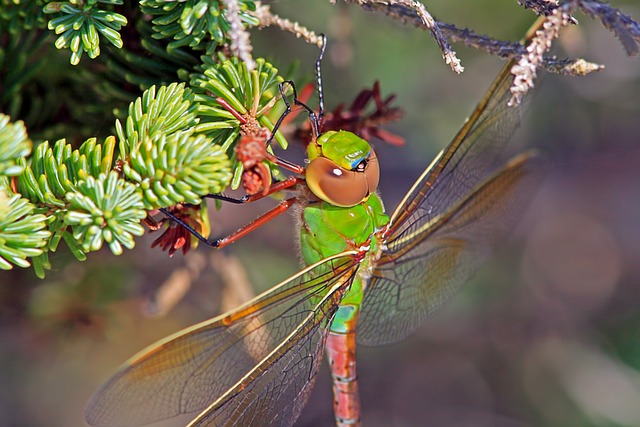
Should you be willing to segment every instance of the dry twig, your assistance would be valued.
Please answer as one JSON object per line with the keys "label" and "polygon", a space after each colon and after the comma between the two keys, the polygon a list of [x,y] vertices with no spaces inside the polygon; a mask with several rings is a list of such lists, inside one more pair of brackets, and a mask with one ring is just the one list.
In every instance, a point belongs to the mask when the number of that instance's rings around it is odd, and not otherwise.
{"label": "dry twig", "polygon": [[404,20],[403,15],[409,14],[415,19],[418,27],[429,30],[434,38],[440,49],[447,64],[457,73],[461,73],[465,70],[461,65],[459,60],[447,40],[444,36],[438,24],[427,10],[423,4],[415,0],[345,0],[346,2],[358,4],[365,9],[383,13],[389,16]]}
{"label": "dry twig", "polygon": [[230,48],[233,54],[245,63],[249,72],[255,68],[255,62],[251,56],[252,46],[249,39],[249,35],[244,26],[240,18],[240,8],[238,4],[238,0],[224,0],[226,11],[226,16],[229,21],[230,27],[230,35],[231,43]]}
{"label": "dry twig", "polygon": [[640,24],[632,19],[630,16],[626,15],[619,10],[600,0],[581,0],[577,3],[581,11],[590,16],[598,19],[602,22],[603,26],[613,32],[620,41],[629,56],[636,55],[640,52]]}
{"label": "dry twig", "polygon": [[554,9],[552,13],[546,17],[541,29],[537,31],[531,41],[526,48],[527,54],[522,56],[518,62],[510,71],[514,76],[514,81],[511,89],[512,95],[508,105],[519,104],[523,95],[527,93],[534,85],[534,81],[537,75],[537,69],[541,67],[543,60],[543,54],[550,49],[553,41],[558,37],[560,28],[568,25],[571,21],[570,13],[576,8],[574,2],[567,2],[562,7]]}
{"label": "dry twig", "polygon": [[268,5],[260,5],[253,14],[260,20],[260,27],[275,26],[285,31],[289,32],[311,44],[315,44],[316,46],[321,47],[323,43],[323,38],[307,28],[289,20],[272,13]]}

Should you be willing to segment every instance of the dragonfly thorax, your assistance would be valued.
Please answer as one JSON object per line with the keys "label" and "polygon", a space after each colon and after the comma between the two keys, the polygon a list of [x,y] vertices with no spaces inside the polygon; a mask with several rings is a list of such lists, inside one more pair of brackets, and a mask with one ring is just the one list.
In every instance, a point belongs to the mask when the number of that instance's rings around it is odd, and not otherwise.
{"label": "dragonfly thorax", "polygon": [[388,216],[384,212],[384,207],[377,193],[373,193],[363,203],[350,207],[339,207],[326,202],[315,203],[307,205],[302,212],[302,226],[300,232],[300,240],[302,256],[306,264],[310,265],[324,258],[349,250],[360,251],[370,244],[375,234],[382,230],[389,220]]}

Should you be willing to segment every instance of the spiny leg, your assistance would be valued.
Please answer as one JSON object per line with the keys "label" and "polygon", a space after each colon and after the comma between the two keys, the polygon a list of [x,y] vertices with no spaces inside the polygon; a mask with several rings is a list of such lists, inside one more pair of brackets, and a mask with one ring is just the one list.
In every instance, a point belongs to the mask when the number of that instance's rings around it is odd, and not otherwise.
{"label": "spiny leg", "polygon": [[[280,214],[286,211],[294,204],[296,197],[292,197],[282,202],[277,206],[235,232],[225,237],[213,240],[205,237],[182,219],[178,217],[165,208],[158,209],[173,221],[185,229],[200,241],[208,246],[215,248],[219,248],[224,247],[263,225]],[[242,204],[256,201],[276,192],[284,190],[305,181],[303,179],[295,176],[291,176],[285,180],[272,185],[266,194],[261,193],[249,196],[245,196],[238,199],[221,194],[211,194],[203,197],[210,198],[236,204]]]}

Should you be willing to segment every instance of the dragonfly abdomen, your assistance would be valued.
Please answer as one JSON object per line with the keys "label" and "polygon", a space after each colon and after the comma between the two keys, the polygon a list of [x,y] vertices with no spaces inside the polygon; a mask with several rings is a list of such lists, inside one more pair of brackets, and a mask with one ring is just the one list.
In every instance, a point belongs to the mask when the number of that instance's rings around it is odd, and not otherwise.
{"label": "dragonfly abdomen", "polygon": [[341,333],[337,333],[330,331],[327,338],[326,350],[332,374],[333,384],[334,403],[333,404],[336,423],[337,427],[356,427],[360,425],[360,407],[356,369],[355,349],[356,347],[355,330],[345,334]]}

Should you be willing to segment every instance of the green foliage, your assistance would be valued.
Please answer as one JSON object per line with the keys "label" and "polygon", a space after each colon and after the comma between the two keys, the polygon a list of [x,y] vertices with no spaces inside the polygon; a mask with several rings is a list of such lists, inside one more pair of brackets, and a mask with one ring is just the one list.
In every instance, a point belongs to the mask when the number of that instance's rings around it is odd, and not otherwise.
{"label": "green foliage", "polygon": [[131,249],[135,244],[132,236],[140,236],[145,232],[138,221],[146,217],[141,195],[136,186],[120,178],[116,172],[111,172],[107,175],[101,174],[96,178],[90,176],[85,180],[79,183],[77,192],[69,192],[66,197],[69,204],[64,217],[64,222],[72,227],[72,235],[75,241],[81,242],[82,250],[86,252],[99,250],[104,242],[108,243],[112,252],[117,255],[122,254],[122,246]]}
{"label": "green foliage", "polygon": [[31,151],[31,142],[28,138],[24,124],[20,121],[14,124],[9,123],[10,118],[6,115],[0,114],[0,176],[12,176],[19,175],[23,170],[23,166],[18,164],[18,160],[28,155]]}
{"label": "green foliage", "polygon": [[[203,196],[222,192],[233,180],[237,188],[243,167],[235,159],[235,148],[241,136],[241,121],[220,105],[216,98],[222,98],[235,110],[261,127],[273,129],[273,119],[267,117],[279,97],[278,84],[283,81],[277,69],[263,59],[257,59],[255,69],[249,70],[244,62],[219,55],[198,59],[193,50],[211,51],[214,47],[228,42],[229,23],[218,1],[182,2],[145,2],[141,14],[125,4],[120,9],[127,17],[113,11],[122,1],[73,0],[66,2],[49,2],[41,10],[54,16],[47,26],[59,35],[55,47],[72,49],[71,64],[78,64],[84,51],[93,59],[100,53],[100,35],[111,41],[103,64],[106,78],[97,80],[95,71],[81,65],[73,79],[77,82],[94,80],[90,91],[80,92],[64,111],[82,120],[100,114],[104,100],[120,102],[130,98],[136,87],[146,89],[116,121],[115,134],[101,140],[89,138],[77,147],[72,138],[39,143],[30,157],[30,144],[25,126],[20,122],[13,124],[3,115],[0,121],[0,210],[3,222],[0,233],[13,233],[4,245],[3,268],[32,265],[40,277],[49,266],[48,252],[57,250],[62,240],[78,260],[85,260],[88,253],[107,246],[115,255],[134,247],[135,237],[144,233],[140,222],[152,211],[183,203],[200,205]],[[46,109],[58,103],[55,83],[46,90],[53,98],[42,104],[31,94],[35,73],[44,70],[45,56],[33,54],[50,40],[46,33],[28,35],[19,32],[0,39],[0,76],[3,80],[2,104],[19,114],[27,110],[52,116],[59,113]],[[132,19],[141,36],[139,44],[125,51],[118,31]],[[14,2],[11,10],[2,12],[0,19],[22,16],[36,4]],[[258,21],[249,13],[256,8],[253,2],[243,1],[239,18],[244,24],[255,25]],[[144,19],[144,11],[155,17],[152,23]],[[94,102],[87,107],[79,100],[85,97]],[[279,145],[286,147],[287,141],[278,134]],[[28,249],[15,246],[22,240]],[[175,31],[169,39],[167,31]]]}
{"label": "green foliage", "polygon": [[257,118],[263,124],[273,127],[266,114],[273,105],[278,92],[278,84],[284,80],[278,73],[278,69],[260,57],[256,61],[256,68],[249,71],[245,63],[235,58],[215,63],[205,60],[206,69],[203,74],[192,75],[191,84],[196,95],[195,100],[200,103],[199,114],[203,119],[203,123],[197,127],[198,131],[208,133],[214,136],[218,136],[218,130],[226,128],[235,128],[240,126],[238,119],[225,109],[217,102],[216,98],[222,98],[234,108],[239,114]]}
{"label": "green foliage", "polygon": [[158,91],[153,87],[144,92],[143,96],[131,104],[125,129],[118,120],[116,124],[120,145],[120,155],[123,163],[122,170],[126,177],[139,184],[144,193],[145,208],[152,209],[171,206],[178,203],[200,204],[202,195],[221,192],[228,184],[231,177],[229,162],[223,148],[211,143],[211,139],[203,135],[192,135],[198,122],[196,114],[198,107],[193,101],[193,93],[182,84],[173,83],[167,87],[161,87]]}
{"label": "green foliage", "polygon": [[[10,124],[7,118],[0,121],[0,143],[7,146],[0,163],[4,170],[16,175],[15,185],[18,192],[38,207],[29,206],[40,215],[39,220],[45,220],[48,229],[46,249],[54,252],[63,239],[77,259],[84,260],[88,252],[98,250],[106,243],[114,254],[121,254],[124,248],[134,247],[134,237],[142,235],[144,230],[139,222],[147,216],[147,211],[180,203],[200,204],[202,195],[221,192],[231,180],[230,163],[223,148],[213,143],[207,135],[195,133],[198,107],[191,91],[182,84],[175,83],[158,89],[152,87],[130,105],[126,126],[116,121],[120,153],[115,157],[116,137],[110,136],[100,145],[95,137],[88,139],[77,150],[64,140],[59,140],[52,146],[46,141],[38,146],[29,160],[25,158],[30,148],[24,127],[20,124]],[[5,262],[26,267],[25,256],[38,256],[39,275],[48,264],[47,254],[41,251],[15,254]],[[22,230],[30,226],[36,229],[33,222],[21,224]],[[18,217],[12,216],[9,220],[18,221]]]}
{"label": "green foliage", "polygon": [[161,207],[167,207],[180,203],[201,204],[201,196],[221,192],[226,186],[231,177],[228,158],[220,146],[211,144],[210,139],[203,135],[194,136],[188,133],[179,132],[169,136],[164,135],[157,141],[147,140],[130,148],[128,152],[128,162],[123,165],[123,172],[126,177],[138,184],[144,193],[144,207],[149,210]]}
{"label": "green foliage", "polygon": [[37,147],[24,172],[18,177],[17,184],[18,191],[34,202],[53,208],[61,208],[65,206],[65,197],[68,192],[76,191],[78,183],[90,176],[97,176],[110,170],[112,163],[115,138],[109,137],[103,145],[97,145],[95,137],[85,141],[79,148],[74,150],[65,140],[58,140],[52,148],[47,141]]}
{"label": "green foliage", "polygon": [[129,105],[129,115],[126,121],[126,125],[124,129],[119,119],[116,123],[117,132],[121,142],[126,141],[125,147],[121,147],[123,157],[127,157],[129,148],[147,140],[157,140],[164,135],[169,135],[180,131],[187,132],[192,132],[198,121],[196,114],[198,106],[193,103],[194,96],[191,91],[185,88],[185,84],[174,83],[166,87],[162,87],[156,92],[156,87],[154,86],[144,92],[142,96]]}
{"label": "green foliage", "polygon": [[127,23],[127,19],[121,14],[99,8],[100,4],[117,5],[122,4],[122,0],[71,0],[67,2],[55,2],[47,4],[42,11],[48,14],[60,14],[48,23],[49,29],[60,35],[54,44],[58,49],[69,48],[72,53],[70,59],[71,64],[76,65],[80,62],[83,52],[87,52],[90,58],[96,58],[100,52],[100,44],[99,33],[116,47],[121,48],[123,43],[118,30]]}
{"label": "green foliage", "polygon": [[[258,124],[270,130],[274,127],[273,123],[268,114],[275,103],[279,94],[278,89],[279,85],[284,79],[278,74],[278,70],[262,58],[257,58],[255,69],[249,71],[245,63],[241,62],[236,58],[225,60],[215,63],[205,58],[205,71],[201,74],[193,74],[191,81],[192,88],[195,94],[195,100],[199,103],[198,112],[200,121],[195,130],[211,137],[226,150],[233,163],[234,174],[231,186],[234,189],[238,188],[242,171],[242,164],[236,160],[234,150],[241,136],[240,131],[242,124],[235,116],[221,105],[217,99],[221,98],[233,108],[238,113],[248,119],[255,119]],[[278,132],[275,137],[281,147],[286,150],[288,144],[285,138]]]}
{"label": "green foliage", "polygon": [[34,214],[35,206],[18,194],[13,194],[8,177],[20,175],[24,170],[24,159],[31,151],[31,142],[28,138],[23,122],[10,123],[8,116],[0,114],[0,269],[6,270],[11,269],[15,265],[26,268],[30,265],[27,258],[41,255],[50,233],[45,228],[46,216],[39,214]]}
{"label": "green foliage", "polygon": [[[46,35],[39,34],[37,30],[19,33],[9,32],[4,38],[0,36],[0,80],[3,84],[0,88],[0,110],[13,117],[17,117],[21,112],[24,119],[30,116],[36,116],[48,107],[41,105],[34,93],[33,77],[42,67],[44,60],[42,56],[34,55],[39,52],[46,39]],[[0,28],[4,22],[0,20]],[[9,25],[9,31],[11,31],[11,25]]]}
{"label": "green foliage", "polygon": [[[117,254],[122,252],[122,245],[128,248],[134,247],[131,235],[141,235],[142,231],[139,221],[147,215],[143,210],[142,196],[137,187],[110,171],[113,165],[115,137],[111,136],[102,144],[98,144],[95,138],[88,139],[76,150],[64,140],[57,141],[52,148],[47,141],[38,146],[29,161],[21,160],[24,170],[16,179],[17,191],[38,206],[35,210],[45,215],[48,232],[47,250],[55,251],[61,239],[65,241],[78,260],[84,260],[86,252],[100,249],[104,240],[108,243],[112,251]],[[43,253],[39,259],[37,273],[41,277],[48,263],[47,254]]]}
{"label": "green foliage", "polygon": [[6,27],[10,33],[15,34],[23,30],[43,29],[46,25],[44,15],[42,8],[44,4],[44,0],[0,0],[0,27]]}
{"label": "green foliage", "polygon": [[[94,85],[95,89],[106,99],[112,99],[125,100],[128,104],[134,97],[139,95],[139,90],[145,90],[155,85],[167,85],[178,79],[188,81],[188,75],[200,62],[198,55],[194,54],[188,49],[175,48],[169,53],[167,49],[167,42],[163,40],[157,40],[152,37],[155,33],[149,21],[139,17],[135,16],[134,21],[135,30],[140,39],[138,44],[120,49],[109,44],[105,50],[105,77]],[[92,76],[91,70],[83,70],[88,81]],[[132,98],[133,89],[138,90]]]}
{"label": "green foliage", "polygon": [[34,214],[34,205],[18,194],[8,197],[8,191],[0,188],[0,269],[6,270],[11,269],[15,265],[22,267],[27,267],[31,264],[25,258],[34,257],[41,255],[51,233],[45,229],[46,216],[39,214]]}
{"label": "green foliage", "polygon": [[[230,25],[225,13],[221,0],[189,0],[180,2],[169,0],[141,0],[140,4],[143,12],[155,17],[152,22],[156,31],[155,37],[159,39],[164,38],[172,40],[168,46],[169,50],[185,46],[211,53],[217,45],[223,44],[226,40],[230,31]],[[254,26],[259,25],[259,20],[248,12],[256,10],[256,2],[249,0],[239,0],[240,18],[245,25]]]}

